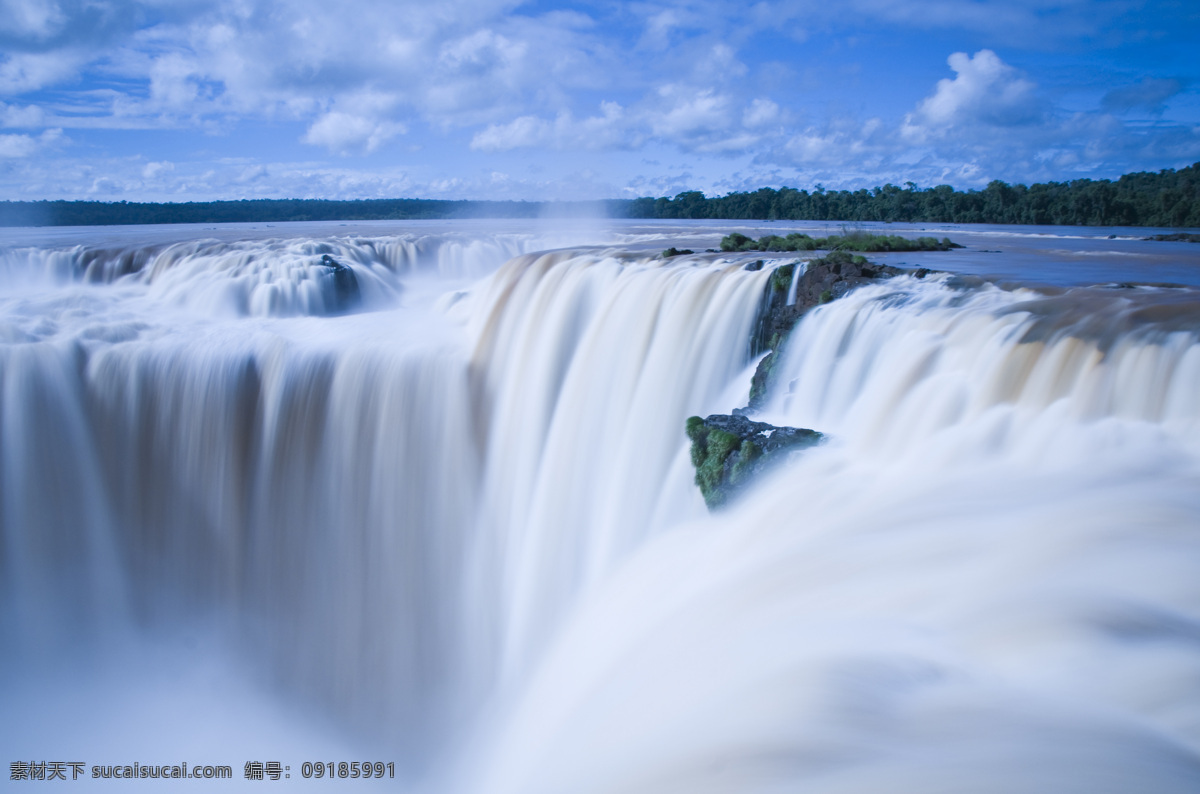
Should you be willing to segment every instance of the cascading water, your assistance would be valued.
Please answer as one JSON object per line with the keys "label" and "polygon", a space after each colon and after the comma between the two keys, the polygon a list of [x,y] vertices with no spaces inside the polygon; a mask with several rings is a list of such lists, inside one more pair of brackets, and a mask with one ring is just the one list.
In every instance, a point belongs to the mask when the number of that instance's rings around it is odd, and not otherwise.
{"label": "cascading water", "polygon": [[1200,548],[1200,312],[1192,291],[1079,291],[1056,297],[986,287],[970,293],[902,277],[811,311],[794,333],[781,366],[786,377],[763,414],[777,424],[819,428],[833,439],[775,474],[727,514],[662,537],[588,601],[503,724],[477,783],[479,791],[734,791],[806,788],[824,791],[1194,791],[1200,783],[1200,588],[1194,571]]}
{"label": "cascading water", "polygon": [[[91,652],[105,635],[127,645],[192,624],[209,626],[267,679],[382,745],[413,786],[485,791],[983,790],[1193,791],[1200,776],[1200,577],[1200,310],[1191,290],[964,289],[948,277],[894,278],[812,310],[794,331],[762,419],[824,431],[831,440],[775,471],[733,507],[710,518],[691,479],[683,419],[746,404],[750,335],[770,271],[707,255],[664,260],[610,249],[518,255],[528,236],[446,240],[363,238],[167,243],[147,249],[10,250],[2,261],[11,283],[0,299],[0,526],[5,662]],[[328,257],[354,274],[362,303],[342,308]]]}

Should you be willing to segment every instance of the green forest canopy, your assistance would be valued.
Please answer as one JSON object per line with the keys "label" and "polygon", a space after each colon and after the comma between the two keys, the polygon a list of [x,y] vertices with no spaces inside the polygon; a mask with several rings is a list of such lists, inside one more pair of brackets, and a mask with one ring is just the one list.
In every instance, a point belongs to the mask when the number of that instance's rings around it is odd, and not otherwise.
{"label": "green forest canopy", "polygon": [[522,218],[602,212],[614,218],[662,219],[783,220],[975,223],[1104,226],[1200,227],[1200,162],[1184,168],[1126,174],[1115,181],[1085,179],[1024,185],[994,181],[981,190],[958,191],[946,184],[924,189],[908,181],[903,188],[890,184],[872,189],[828,191],[819,185],[813,190],[766,188],[711,198],[696,190],[671,197],[589,202],[454,201],[415,199],[385,199],[344,201],[303,199],[160,203],[72,201],[0,202],[0,226],[133,224],[471,218]]}

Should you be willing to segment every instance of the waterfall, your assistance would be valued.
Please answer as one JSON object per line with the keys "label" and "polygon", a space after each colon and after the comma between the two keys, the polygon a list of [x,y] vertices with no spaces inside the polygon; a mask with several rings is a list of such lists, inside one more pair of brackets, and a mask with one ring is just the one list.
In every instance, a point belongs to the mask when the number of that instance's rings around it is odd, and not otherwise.
{"label": "waterfall", "polygon": [[767,791],[809,786],[822,791],[965,790],[1191,791],[1200,777],[1200,655],[1195,644],[1200,618],[1194,563],[1200,550],[1200,309],[1191,292],[1079,290],[1056,296],[985,286],[976,291],[902,278],[861,289],[807,314],[786,347],[781,384],[763,413],[773,422],[819,428],[833,439],[776,472],[728,512],[660,536],[583,605],[520,699],[499,720],[472,791]]}
{"label": "waterfall", "polygon": [[[1046,290],[902,277],[862,287],[805,315],[778,356],[778,382],[758,419],[822,431],[830,441],[776,468],[731,507],[710,516],[692,481],[684,419],[746,405],[751,372],[750,340],[770,272],[718,254],[669,258],[603,247],[536,251],[544,236],[438,236],[188,241],[136,246],[7,249],[0,260],[0,448],[0,626],[12,640],[2,657],[83,654],[106,635],[124,643],[189,624],[213,626],[270,682],[383,745],[420,786],[490,792],[748,790],[1192,790],[1200,772],[1200,578],[1200,308],[1193,291],[1154,288]],[[339,303],[339,273],[352,272],[360,301]]]}
{"label": "waterfall", "polygon": [[474,356],[487,402],[493,407],[488,416],[482,525],[485,578],[495,577],[496,597],[476,601],[498,605],[499,614],[485,623],[496,626],[506,668],[519,668],[575,592],[603,577],[651,533],[665,497],[684,504],[667,510],[675,516],[697,505],[691,490],[665,492],[669,473],[680,458],[683,420],[690,414],[717,407],[732,378],[746,365],[749,333],[768,272],[747,272],[739,266],[680,266],[550,254],[511,261],[493,279],[483,306],[471,307],[478,341]]}
{"label": "waterfall", "polygon": [[[682,419],[713,406],[746,360],[748,334],[766,275],[729,265],[684,267],[567,253],[516,258],[446,311],[417,306],[336,318],[229,319],[228,313],[156,316],[157,306],[173,302],[149,283],[56,287],[45,297],[15,299],[27,317],[9,328],[24,335],[4,360],[3,556],[9,601],[20,625],[57,624],[68,634],[93,627],[84,605],[152,627],[217,612],[261,656],[273,659],[277,676],[369,730],[392,737],[414,756],[429,751],[505,678],[519,677],[575,598],[650,534],[672,468],[681,470]],[[214,269],[176,269],[205,283]],[[215,270],[235,286],[241,277],[236,266]],[[687,485],[671,494],[695,507]]]}

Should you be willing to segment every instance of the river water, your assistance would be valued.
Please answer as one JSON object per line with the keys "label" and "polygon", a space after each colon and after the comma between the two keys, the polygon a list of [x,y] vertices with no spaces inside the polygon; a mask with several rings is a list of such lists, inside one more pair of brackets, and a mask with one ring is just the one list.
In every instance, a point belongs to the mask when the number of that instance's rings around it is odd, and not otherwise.
{"label": "river water", "polygon": [[[443,221],[6,230],[0,254],[0,590],[2,742],[12,762],[83,761],[90,786],[120,789],[125,781],[89,779],[92,764],[224,764],[232,770],[240,786],[246,761],[281,762],[290,788],[346,785],[304,778],[303,762],[391,762],[387,777],[347,785],[427,792],[832,791],[1196,791],[1200,781],[1200,273],[1200,245],[1140,240],[1159,230],[885,224],[855,229],[953,238],[963,250],[871,257],[890,264],[947,271],[874,283],[808,313],[794,333],[762,420],[819,430],[831,440],[776,469],[738,503],[710,516],[692,480],[683,420],[746,405],[753,365],[748,344],[770,271],[795,256],[710,254],[724,232],[836,234],[841,223]],[[669,245],[699,253],[664,261],[654,256]]]}

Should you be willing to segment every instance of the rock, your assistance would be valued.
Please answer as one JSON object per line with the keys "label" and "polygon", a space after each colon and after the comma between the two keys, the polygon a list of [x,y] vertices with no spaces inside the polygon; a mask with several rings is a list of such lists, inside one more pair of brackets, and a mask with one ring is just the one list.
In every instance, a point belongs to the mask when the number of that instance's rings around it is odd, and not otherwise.
{"label": "rock", "polygon": [[696,470],[695,480],[710,510],[718,509],[766,469],[793,453],[819,444],[825,438],[821,433],[807,429],[779,427],[749,419],[740,408],[731,415],[711,415],[703,419],[696,415],[687,419],[686,430],[691,443],[691,458]]}
{"label": "rock", "polygon": [[[907,272],[899,268],[871,263],[864,257],[836,250],[822,258],[809,261],[796,286],[794,303],[787,306],[787,298],[795,269],[803,263],[798,261],[775,269],[765,289],[750,346],[752,356],[771,351],[760,363],[752,381],[749,407],[755,409],[761,406],[774,382],[774,365],[792,329],[803,315],[813,307],[835,300],[859,285],[883,278],[888,278]],[[920,278],[933,271],[924,268]]]}
{"label": "rock", "polygon": [[351,268],[341,264],[335,260],[328,254],[323,254],[321,264],[332,269],[332,275],[334,291],[334,305],[331,313],[344,313],[352,310],[357,307],[361,300],[360,289],[355,274]]}

